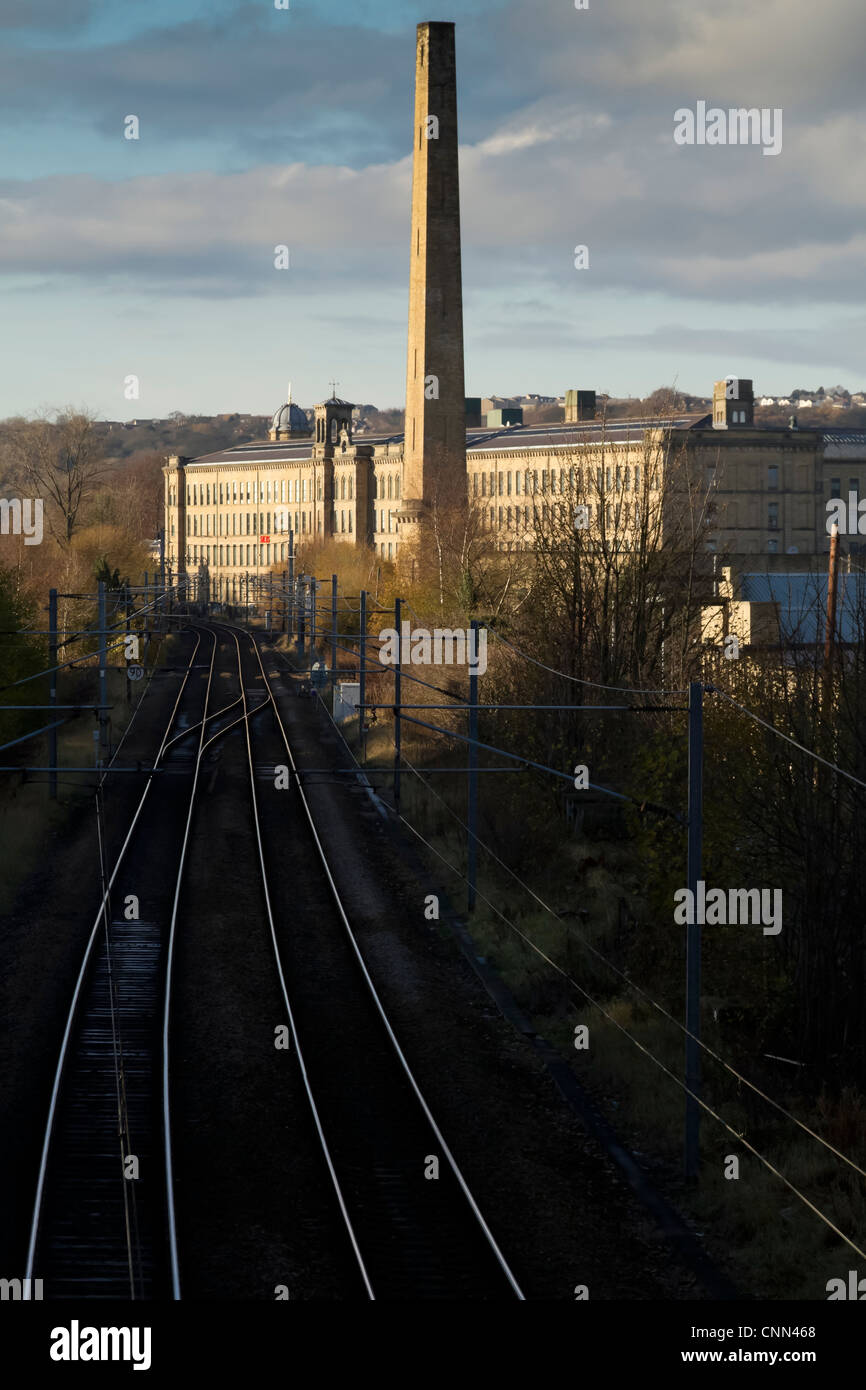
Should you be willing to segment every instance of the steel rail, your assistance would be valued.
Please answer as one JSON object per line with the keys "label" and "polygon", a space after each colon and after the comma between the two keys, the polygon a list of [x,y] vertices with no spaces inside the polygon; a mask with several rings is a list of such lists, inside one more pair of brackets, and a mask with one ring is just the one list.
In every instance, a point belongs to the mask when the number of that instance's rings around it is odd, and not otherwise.
{"label": "steel rail", "polygon": [[168,1238],[172,1291],[172,1299],[176,1301],[181,1298],[170,1110],[170,1020],[172,977],[179,905],[203,753],[206,745],[205,734],[208,722],[208,708],[219,641],[216,630],[211,631],[214,645],[207,680],[200,731],[186,820],[179,859],[168,936],[163,1001],[162,1066],[163,1140],[166,1207],[168,1226]]}
{"label": "steel rail", "polygon": [[[76,1020],[82,989],[89,967],[110,892],[125,856],[151,787],[154,775],[168,745],[169,736],[201,642],[198,635],[169,717],[157,754],[102,896],[93,926],[87,941],[68,1012],[52,1089],[43,1141],[32,1214],[25,1273],[24,1300],[30,1299],[35,1257],[44,1199],[46,1178],[59,1097],[69,1052],[69,1046]],[[216,640],[211,662],[211,671],[216,651]]]}
{"label": "steel rail", "polygon": [[299,774],[287,733],[262,662],[260,649],[253,634],[247,633],[255,654],[267,694],[270,698],[290,766],[329,889],[359,968],[401,1067],[432,1131],[471,1210],[501,1270],[517,1299],[525,1302],[525,1297],[471,1191],[468,1184],[427,1103],[395,1034],[369,972],[347,916],[311,811]]}
{"label": "steel rail", "polygon": [[239,678],[244,711],[243,719],[234,723],[244,722],[250,780],[251,802],[263,891],[276,970],[297,1057],[301,1076],[319,1142],[339,1208],[368,1298],[374,1302],[376,1297],[361,1251],[335,1167],[311,1084],[289,995],[283,962],[277,936],[261,831],[255,782],[254,762],[250,736],[250,719],[261,710],[271,707],[279,724],[279,717],[272,691],[265,679],[266,699],[255,710],[248,710],[239,639],[235,629],[226,626],[236,644]]}

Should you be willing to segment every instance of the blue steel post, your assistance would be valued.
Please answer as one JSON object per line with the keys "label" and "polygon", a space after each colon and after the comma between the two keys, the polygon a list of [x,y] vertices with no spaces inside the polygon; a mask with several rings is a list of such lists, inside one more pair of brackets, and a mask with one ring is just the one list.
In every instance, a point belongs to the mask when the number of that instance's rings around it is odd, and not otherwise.
{"label": "blue steel post", "polygon": [[[125,633],[127,636],[132,632],[131,615],[134,607],[131,592],[131,587],[127,584],[124,588],[125,618]],[[124,691],[127,704],[131,703],[131,684],[128,677],[125,682],[125,686]],[[128,648],[128,643],[124,644],[124,659],[127,659],[126,655]],[[155,583],[155,594],[156,592],[156,581]]]}
{"label": "blue steel post", "polygon": [[331,669],[331,676],[334,692],[336,691],[337,669],[338,611],[337,605],[338,595],[338,578],[336,574],[332,574],[331,587],[331,614],[332,622],[331,645],[332,650]]}
{"label": "blue steel post", "polygon": [[106,590],[105,581],[98,581],[99,667],[99,703],[101,707],[98,713],[99,729],[99,743],[100,759],[104,760],[107,748],[107,716],[106,712],[107,700],[107,633]]}
{"label": "blue steel post", "polygon": [[289,531],[288,552],[287,607],[287,633],[290,644],[294,631],[294,612],[295,578],[294,532],[291,527]]}
{"label": "blue steel post", "polygon": [[397,661],[394,668],[394,770],[393,788],[395,809],[399,815],[400,805],[400,770],[401,748],[401,719],[400,715],[401,695],[401,666],[402,652],[401,621],[402,599],[395,598],[395,628],[397,635]]}
{"label": "blue steel post", "polygon": [[[701,1080],[700,1033],[701,947],[701,925],[695,920],[686,927],[686,1046],[685,1067],[687,1088],[685,1118],[684,1170],[687,1178],[696,1178],[699,1170],[699,1153],[700,1107],[698,1102]],[[688,783],[688,831],[687,876],[692,906],[692,916],[696,918],[697,884],[701,877],[702,851],[703,709],[703,685],[699,682],[691,682],[689,694]]]}
{"label": "blue steel post", "polygon": [[315,653],[317,626],[317,599],[318,581],[313,575],[310,579],[310,636],[309,640],[310,658],[310,675],[312,679],[312,669],[315,662]]}
{"label": "blue steel post", "polygon": [[[469,724],[468,731],[471,742],[468,747],[468,767],[467,856],[467,909],[470,913],[475,909],[477,877],[477,838],[478,774],[478,672],[477,662],[470,664],[469,695]],[[471,625],[474,636],[471,651],[477,658],[479,623],[474,619]]]}
{"label": "blue steel post", "polygon": [[[49,667],[51,667],[49,692],[50,704],[55,708],[57,701],[57,683],[59,674],[56,670],[58,650],[58,591],[53,587],[49,592]],[[58,739],[57,728],[53,727],[49,733],[49,765],[51,769],[49,776],[49,795],[52,800],[57,798]]]}
{"label": "blue steel post", "polygon": [[367,622],[367,590],[362,590],[360,596],[360,648],[359,693],[359,736],[361,756],[361,761],[365,762],[366,680],[366,664],[367,654],[366,650]]}

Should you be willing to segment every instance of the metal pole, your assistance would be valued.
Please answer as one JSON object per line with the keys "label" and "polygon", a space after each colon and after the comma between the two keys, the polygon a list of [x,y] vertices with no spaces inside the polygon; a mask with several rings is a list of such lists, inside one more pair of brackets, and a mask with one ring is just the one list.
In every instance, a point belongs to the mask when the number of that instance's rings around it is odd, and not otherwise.
{"label": "metal pole", "polygon": [[[125,605],[125,634],[130,634],[132,630],[131,621],[131,614],[134,606],[130,586],[127,584],[124,591]],[[127,678],[125,681],[125,697],[128,705],[131,701],[131,695],[130,682]],[[156,579],[155,581],[155,595],[156,593]],[[126,646],[124,650],[126,653]]]}
{"label": "metal pole", "polygon": [[[55,708],[57,703],[57,683],[59,673],[54,669],[57,665],[58,645],[57,637],[58,621],[58,591],[53,587],[49,592],[49,665],[51,669],[49,695],[51,708]],[[57,796],[58,738],[56,725],[49,731],[49,764],[52,769],[49,776],[49,797],[55,800]]]}
{"label": "metal pole", "polygon": [[289,534],[289,549],[288,560],[289,564],[287,588],[291,597],[291,612],[289,617],[287,630],[290,642],[294,630],[295,580],[294,530],[290,527]]}
{"label": "metal pole", "polygon": [[[687,1093],[686,1097],[684,1170],[687,1178],[696,1178],[699,1170],[699,1138],[701,1066],[700,1050],[701,924],[694,920],[686,926],[686,1050],[685,1065]],[[687,875],[693,919],[697,919],[697,886],[701,877],[703,812],[702,801],[703,755],[703,687],[701,682],[690,682],[689,698],[688,775],[688,832]]]}
{"label": "metal pole", "polygon": [[828,583],[822,681],[822,712],[826,718],[830,718],[833,687],[834,659],[834,648],[836,621],[836,601],[839,565],[839,547],[838,524],[834,522],[831,529],[828,577]]}
{"label": "metal pole", "polygon": [[337,674],[337,646],[338,624],[337,604],[338,592],[338,579],[336,574],[332,574],[331,587],[331,605],[332,631],[331,644],[332,648],[331,675],[332,683],[336,686]]}
{"label": "metal pole", "polygon": [[298,587],[298,651],[300,660],[303,662],[304,658],[306,630],[306,616],[304,599],[303,595],[304,591],[304,587],[300,579],[297,581]]}
{"label": "metal pole", "polygon": [[[104,707],[107,703],[107,645],[106,586],[104,581],[98,581],[99,665],[99,704]],[[99,749],[101,757],[105,753],[107,745],[107,717],[103,708],[99,712]]]}
{"label": "metal pole", "polygon": [[359,735],[361,755],[361,761],[365,762],[365,744],[366,662],[367,594],[366,590],[362,590],[360,596],[360,659],[359,682]]}
{"label": "metal pole", "polygon": [[312,669],[315,658],[315,651],[317,620],[317,595],[318,581],[313,575],[310,580],[310,638],[309,642],[310,656],[310,674],[312,680]]}
{"label": "metal pole", "polygon": [[395,629],[397,634],[398,648],[398,659],[394,667],[394,779],[393,788],[395,809],[399,815],[400,803],[400,769],[401,747],[401,720],[400,716],[401,694],[401,668],[402,652],[401,619],[402,599],[395,598]]}
{"label": "metal pole", "polygon": [[[476,899],[477,871],[477,837],[478,773],[478,676],[477,662],[470,666],[469,693],[469,736],[472,741],[469,745],[468,762],[470,770],[468,776],[467,847],[467,878],[468,882],[467,909],[470,913],[474,910]],[[475,635],[472,651],[477,654],[479,622],[472,619],[471,627]]]}

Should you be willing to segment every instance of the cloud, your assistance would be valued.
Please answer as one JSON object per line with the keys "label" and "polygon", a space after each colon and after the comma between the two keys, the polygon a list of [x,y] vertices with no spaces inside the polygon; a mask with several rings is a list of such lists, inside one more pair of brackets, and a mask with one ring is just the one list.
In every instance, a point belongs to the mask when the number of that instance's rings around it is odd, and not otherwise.
{"label": "cloud", "polygon": [[[257,277],[272,283],[279,274],[303,279],[306,266],[319,266],[323,273],[336,275],[357,262],[359,231],[365,250],[374,252],[380,243],[409,242],[406,230],[409,184],[409,158],[396,165],[375,167],[367,171],[294,165],[238,173],[150,176],[112,183],[77,174],[34,181],[0,181],[0,267],[5,271],[119,277],[136,286],[155,275],[167,279],[222,281],[248,291]],[[285,272],[274,269],[275,247],[288,245],[291,267]]]}
{"label": "cloud", "polygon": [[[467,272],[489,286],[534,283],[563,291],[637,289],[695,297],[772,303],[786,299],[846,302],[866,269],[866,237],[861,231],[866,191],[846,152],[866,153],[866,138],[852,116],[833,116],[787,136],[782,156],[766,161],[757,147],[676,147],[670,121],[657,128],[602,112],[579,111],[559,96],[535,101],[504,120],[478,142],[461,146],[462,231]],[[0,271],[117,278],[131,287],[149,282],[216,296],[268,293],[275,287],[274,246],[288,244],[291,258],[290,285],[301,294],[324,282],[405,283],[404,249],[408,244],[411,155],[358,169],[342,165],[270,164],[239,172],[149,175],[113,182],[82,174],[0,182]],[[589,270],[577,271],[573,263],[576,245],[589,246]]]}
{"label": "cloud", "polygon": [[[464,282],[492,356],[499,343],[491,306],[502,302],[506,335],[531,347],[584,348],[586,304],[609,303],[611,321],[629,327],[629,297],[656,295],[659,315],[670,321],[673,301],[706,308],[708,323],[728,304],[764,314],[768,328],[742,330],[748,351],[782,362],[813,358],[849,367],[856,359],[856,338],[846,328],[835,347],[826,329],[797,334],[777,326],[793,305],[828,319],[827,306],[848,305],[865,272],[866,132],[860,55],[866,30],[862,0],[729,0],[721,7],[704,0],[626,0],[580,12],[566,4],[531,6],[511,0],[462,18],[457,25]],[[0,102],[11,130],[77,131],[90,168],[100,171],[99,151],[111,150],[111,177],[79,171],[63,146],[68,173],[0,181],[0,271],[43,297],[69,282],[99,294],[148,292],[163,316],[179,295],[215,300],[270,298],[277,307],[330,292],[356,319],[362,292],[404,294],[407,280],[414,12],[379,33],[360,17],[325,24],[315,9],[293,6],[289,27],[264,5],[245,5],[234,13],[156,22],[142,34],[89,47],[7,46],[0,58]],[[782,106],[785,144],[778,158],[766,159],[756,147],[676,147],[673,140],[674,111],[699,99],[716,105]],[[593,340],[607,350],[692,351],[737,356],[735,339],[670,322],[658,335],[609,333]],[[142,142],[123,142],[122,118],[131,111],[141,117]],[[290,246],[291,271],[273,269],[274,246]],[[590,268],[579,272],[572,261],[576,244],[589,246]],[[181,146],[190,172],[171,172]],[[537,316],[514,301],[536,299]]]}
{"label": "cloud", "polygon": [[91,19],[95,10],[94,0],[56,0],[52,3],[37,5],[27,0],[0,0],[0,28],[12,30],[69,30],[81,27]]}
{"label": "cloud", "polygon": [[684,362],[696,355],[704,355],[723,363],[762,361],[783,364],[796,364],[804,362],[804,344],[808,344],[808,361],[853,372],[858,379],[863,371],[861,344],[866,321],[861,317],[789,326],[783,330],[746,327],[733,329],[695,328],[679,322],[664,323],[644,333],[623,333],[598,336],[593,339],[593,346],[598,350],[638,351],[650,358],[664,353],[675,354]]}
{"label": "cloud", "polygon": [[121,141],[124,115],[139,115],[143,141],[190,142],[237,153],[254,149],[257,157],[314,160],[329,149],[337,158],[394,152],[399,129],[405,142],[412,121],[408,94],[402,112],[397,95],[411,69],[411,35],[396,37],[346,25],[335,31],[317,25],[301,11],[287,20],[262,6],[247,6],[231,15],[182,21],[109,43],[75,48],[7,45],[0,53],[0,108],[11,126],[35,123],[50,127],[59,117],[72,116],[95,136]]}

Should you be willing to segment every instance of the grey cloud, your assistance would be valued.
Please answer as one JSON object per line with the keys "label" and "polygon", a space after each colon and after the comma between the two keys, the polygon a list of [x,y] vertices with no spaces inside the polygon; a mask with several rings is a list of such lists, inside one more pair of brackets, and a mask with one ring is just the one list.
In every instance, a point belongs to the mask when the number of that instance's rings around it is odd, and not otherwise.
{"label": "grey cloud", "polygon": [[93,0],[51,0],[47,3],[36,4],[33,0],[0,0],[0,28],[11,30],[59,30],[63,32],[82,26],[89,20],[95,9]]}
{"label": "grey cloud", "polygon": [[[790,85],[796,76],[773,59],[778,1],[760,9],[732,0],[723,9],[676,0],[652,6],[624,0],[615,9],[621,32],[614,43],[612,11],[506,7],[489,33],[490,60],[478,71],[481,83],[499,82],[494,102],[475,138],[464,129],[461,170],[467,290],[528,285],[580,297],[581,285],[753,303],[849,301],[866,268],[864,236],[866,133],[857,109],[831,110],[829,64],[839,63],[841,93],[852,59],[839,53],[838,23],[863,27],[851,0],[831,0],[821,11],[825,45],[816,64],[826,78],[822,99],[786,115],[782,155],[766,160],[757,148],[678,148],[672,139],[676,73],[689,71],[692,92],[710,75],[728,72],[736,99],[760,100],[742,69],[756,68],[755,43],[767,71]],[[410,160],[406,127],[394,114],[411,100],[411,35],[385,38],[365,30],[297,28],[290,48],[274,43],[256,8],[226,21],[178,26],[170,52],[164,32],[118,49],[101,99],[120,113],[140,107],[144,132],[155,121],[162,135],[205,133],[212,118],[225,124],[238,107],[247,137],[267,159],[243,173],[166,174],[111,183],[81,176],[0,183],[0,269],[114,278],[125,283],[174,284],[199,295],[268,294],[275,271],[267,269],[276,242],[291,246],[295,293],[326,283],[405,284]],[[808,36],[818,33],[805,0],[785,0],[786,23]],[[365,155],[363,167],[316,162],[317,143]],[[301,145],[306,152],[292,163],[273,163],[273,149]],[[573,247],[582,242],[590,247],[590,271],[573,269]],[[377,156],[375,150],[392,142],[397,122],[401,157]],[[474,69],[466,62],[464,87],[478,108]],[[532,87],[548,72],[555,88],[542,95]],[[511,84],[519,71],[528,71],[520,100]],[[254,56],[263,59],[257,83],[248,81]],[[238,55],[235,77],[226,68],[228,51]],[[469,26],[470,48],[482,32],[474,19]],[[817,91],[812,75],[802,88],[811,99]],[[696,63],[699,47],[708,49],[704,68]],[[94,83],[86,68],[78,83]],[[140,101],[129,93],[138,80]]]}
{"label": "grey cloud", "polygon": [[862,338],[866,322],[861,318],[857,320],[830,321],[817,326],[814,322],[783,330],[749,328],[727,329],[694,329],[678,323],[660,325],[650,332],[616,334],[593,338],[593,346],[599,349],[637,350],[647,353],[674,352],[681,356],[684,363],[695,354],[707,355],[717,360],[739,361],[757,359],[788,364],[802,363],[806,354],[810,360],[853,372],[859,377],[862,372]]}

